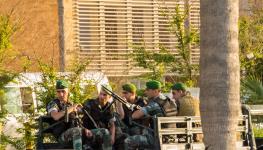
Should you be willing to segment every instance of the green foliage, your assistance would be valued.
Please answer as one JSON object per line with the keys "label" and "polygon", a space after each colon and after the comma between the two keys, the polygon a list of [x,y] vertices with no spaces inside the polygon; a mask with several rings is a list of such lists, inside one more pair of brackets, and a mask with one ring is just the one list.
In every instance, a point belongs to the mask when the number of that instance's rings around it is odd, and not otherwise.
{"label": "green foliage", "polygon": [[13,54],[13,50],[11,50],[12,45],[11,42],[11,38],[14,33],[18,30],[18,24],[13,24],[12,20],[11,22],[11,18],[13,11],[13,10],[7,15],[0,14],[0,82],[0,119],[5,117],[5,115],[7,112],[3,107],[6,102],[5,103],[4,90],[4,86],[10,82],[16,77],[18,76],[18,74],[14,72],[5,69],[3,65],[5,61],[6,60]]}
{"label": "green foliage", "polygon": [[34,143],[36,139],[35,135],[36,133],[37,124],[35,120],[35,116],[33,113],[33,115],[31,114],[27,114],[29,115],[25,117],[25,116],[19,118],[19,122],[21,122],[23,123],[23,127],[18,129],[17,132],[21,134],[22,136],[22,138],[16,140],[21,141],[23,141],[24,145],[23,143],[22,147],[23,145],[22,149],[33,149],[35,148],[35,144]]}
{"label": "green foliage", "polygon": [[38,63],[40,70],[42,74],[41,79],[42,77],[42,82],[37,83],[36,88],[37,86],[35,93],[36,91],[37,99],[41,102],[39,108],[45,108],[48,103],[53,99],[55,98],[55,84],[58,77],[57,77],[58,75],[57,74],[54,66],[52,62],[51,65],[47,64],[44,63],[39,60],[38,59]]}
{"label": "green foliage", "polygon": [[199,68],[197,64],[192,64],[191,59],[191,46],[198,46],[199,44],[199,33],[198,31],[193,29],[188,23],[188,14],[189,9],[187,7],[182,15],[179,5],[176,5],[174,13],[171,14],[166,11],[163,11],[163,15],[167,18],[169,24],[170,30],[170,32],[174,34],[176,38],[178,43],[177,47],[177,51],[179,56],[173,64],[172,68],[172,72],[175,72],[181,76],[181,80],[185,82],[194,82],[193,74],[198,74]]}
{"label": "green foliage", "polygon": [[243,79],[241,81],[241,97],[246,103],[251,104],[263,104],[263,84],[262,86],[263,78],[263,42],[262,44],[263,38],[263,9],[258,7],[252,7],[249,15],[240,17],[239,24],[239,44],[240,50],[241,74],[243,75]]}
{"label": "green foliage", "polygon": [[15,29],[15,27],[10,24],[10,16],[8,15],[0,15],[0,48],[1,50],[6,49],[12,48],[11,47],[11,42],[10,42],[12,34],[14,33]]}
{"label": "green foliage", "polygon": [[71,97],[70,95],[70,100],[75,103],[82,103],[86,100],[90,98],[91,98],[91,93],[94,93],[95,89],[96,91],[96,86],[91,83],[95,81],[85,80],[83,80],[81,75],[86,71],[86,68],[89,63],[89,61],[82,63],[77,63],[73,64],[74,68],[71,69],[72,74],[69,75],[68,78],[70,85],[70,91]]}
{"label": "green foliage", "polygon": [[251,104],[263,104],[263,85],[261,80],[255,76],[250,75],[252,76],[247,76],[247,77],[241,80],[241,89],[242,93],[241,94],[243,98],[241,99],[245,100],[246,103]]}
{"label": "green foliage", "polygon": [[257,138],[261,137],[262,139],[263,135],[263,127],[262,129],[261,125],[263,121],[263,119],[261,115],[252,115],[254,116],[250,116],[252,117],[253,129],[254,137]]}
{"label": "green foliage", "polygon": [[[67,80],[70,84],[70,92],[71,90],[70,100],[74,103],[81,103],[89,97],[92,90],[96,90],[95,85],[91,84],[91,81],[83,81],[81,75],[86,69],[88,63],[80,64],[74,64],[75,68],[71,69],[72,73],[66,74],[62,74],[57,72],[52,62],[49,64],[44,63],[38,59],[38,64],[42,74],[41,77],[42,81],[36,84],[34,89],[36,93],[40,111],[46,111],[45,109],[47,104],[56,97],[55,89],[56,79],[63,79]],[[17,149],[35,149],[35,135],[37,127],[37,122],[36,124],[35,118],[37,117],[32,108],[31,113],[25,115],[19,118],[18,117],[18,121],[24,125],[16,131],[23,137],[19,138],[12,138],[2,134],[3,138],[6,142],[2,144],[3,148],[6,144],[10,144]],[[84,82],[87,86],[83,86]]]}
{"label": "green foliage", "polygon": [[83,80],[83,74],[86,70],[86,68],[89,63],[90,62],[81,63],[77,63],[73,64],[74,67],[72,68],[68,74],[62,74],[57,72],[52,62],[51,65],[43,63],[40,61],[38,61],[41,69],[42,77],[42,82],[38,83],[37,83],[36,87],[37,87],[36,93],[37,95],[37,99],[43,103],[40,106],[40,108],[45,108],[48,103],[56,97],[56,87],[55,89],[56,80],[61,79],[68,81],[69,85],[70,97],[70,101],[74,103],[82,103],[87,99],[91,98],[93,94],[96,89],[96,85],[94,85],[94,81],[87,80]]}
{"label": "green foliage", "polygon": [[11,144],[15,149],[20,150],[24,150],[25,148],[25,144],[23,140],[19,138],[15,138],[2,134],[0,136],[1,139],[0,150],[3,150],[7,148],[5,147],[9,144]]}
{"label": "green foliage", "polygon": [[263,28],[263,8],[255,8],[257,7],[253,8],[248,16],[244,16],[240,17],[239,24],[239,42],[240,52],[241,72],[244,76],[249,75],[255,75],[259,77],[262,82],[263,80]]}
{"label": "green foliage", "polygon": [[23,126],[22,127],[17,129],[17,133],[18,133],[22,136],[20,137],[12,137],[8,136],[3,133],[1,135],[1,140],[0,149],[5,149],[5,147],[9,144],[11,144],[15,149],[19,150],[30,149],[34,149],[35,147],[34,140],[35,142],[36,125],[37,127],[34,115],[30,114],[29,114],[18,117],[15,118],[19,121],[18,122],[22,123]]}
{"label": "green foliage", "polygon": [[178,43],[176,46],[176,50],[178,54],[177,56],[170,52],[174,50],[168,50],[164,47],[159,44],[159,51],[150,50],[146,50],[145,46],[144,44],[138,45],[133,45],[133,52],[132,57],[136,64],[136,65],[152,71],[144,76],[148,79],[153,79],[157,80],[162,81],[164,75],[168,73],[173,72],[179,76],[181,81],[189,83],[190,86],[196,85],[197,81],[193,76],[198,74],[199,68],[197,64],[192,64],[191,59],[191,46],[199,46],[199,36],[198,32],[193,29],[188,25],[186,24],[188,17],[188,9],[186,9],[184,13],[180,10],[179,5],[177,5],[173,13],[169,12],[167,10],[163,10],[162,14],[168,21],[169,27],[169,31],[174,34]]}
{"label": "green foliage", "polygon": [[[18,26],[13,24],[11,20],[11,16],[13,11],[11,11],[11,13],[7,15],[0,14],[0,82],[0,129],[4,123],[6,119],[7,110],[3,107],[6,103],[4,86],[10,82],[16,77],[18,76],[18,74],[10,71],[5,68],[4,69],[4,64],[7,59],[9,59],[9,57],[13,55],[13,50],[11,50],[12,45],[11,42],[11,38],[12,36],[18,28]],[[5,149],[5,147],[8,143],[15,144],[19,145],[19,141],[13,141],[16,140],[10,137],[6,136],[1,132],[0,135],[0,141],[1,141],[0,145],[0,149]],[[19,146],[15,148],[19,149]]]}
{"label": "green foliage", "polygon": [[171,87],[172,87],[174,83],[168,82],[166,82],[164,86],[162,88],[162,92],[169,93],[171,91]]}
{"label": "green foliage", "polygon": [[159,52],[151,51],[147,51],[145,48],[145,46],[138,46],[138,45],[133,47],[133,58],[137,64],[135,65],[142,67],[146,69],[150,69],[152,71],[150,74],[146,74],[146,75],[148,78],[149,79],[162,81],[162,78],[168,69],[167,67],[171,66],[174,61],[175,61],[175,57],[167,50],[163,47],[160,47],[160,51]]}
{"label": "green foliage", "polygon": [[263,138],[263,129],[259,128],[253,128],[254,137],[259,138],[259,137]]}
{"label": "green foliage", "polygon": [[1,80],[0,85],[0,89],[3,89],[5,85],[9,83],[11,81],[16,77],[19,75],[16,73],[9,72],[5,72],[1,71],[3,72],[0,71],[0,82]]}
{"label": "green foliage", "polygon": [[0,70],[4,69],[2,68],[4,64],[3,63],[7,60],[15,56],[16,54],[16,53],[12,48],[11,50],[12,46],[11,39],[14,34],[19,28],[19,23],[14,23],[11,18],[13,13],[13,9],[9,14],[0,14]]}

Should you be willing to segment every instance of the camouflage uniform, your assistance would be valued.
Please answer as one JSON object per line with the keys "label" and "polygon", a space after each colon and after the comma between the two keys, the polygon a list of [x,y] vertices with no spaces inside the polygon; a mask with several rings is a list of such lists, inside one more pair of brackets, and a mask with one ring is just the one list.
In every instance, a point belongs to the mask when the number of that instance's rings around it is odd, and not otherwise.
{"label": "camouflage uniform", "polygon": [[200,116],[199,103],[199,101],[200,100],[196,99],[189,94],[185,95],[187,96],[184,96],[178,100],[179,109],[178,114],[178,116]]}
{"label": "camouflage uniform", "polygon": [[101,147],[97,147],[99,146],[103,146],[102,147],[103,150],[110,150],[112,149],[111,142],[111,137],[108,129],[110,128],[110,122],[115,122],[116,119],[115,118],[113,114],[113,111],[110,106],[110,108],[104,111],[104,110],[109,104],[108,102],[104,107],[100,107],[98,100],[99,99],[95,99],[91,100],[86,100],[88,101],[84,103],[83,107],[90,115],[94,120],[96,124],[95,126],[94,124],[87,114],[84,113],[84,116],[82,120],[83,122],[83,126],[88,129],[92,129],[91,130],[93,134],[94,135],[92,140],[91,141],[93,147],[97,149],[100,149]]}
{"label": "camouflage uniform", "polygon": [[[130,117],[133,112],[137,110],[132,111],[129,109],[124,105],[123,106],[124,114],[125,114],[123,119],[122,120],[127,128],[127,133],[132,136],[133,135],[137,135],[142,134],[142,128],[137,126],[138,125],[134,125],[130,123]],[[133,104],[140,106],[140,107],[144,107],[147,104],[145,100],[139,97],[136,97],[135,99],[135,103]],[[135,120],[137,123],[142,124],[144,123],[142,119],[138,119],[140,120]]]}
{"label": "camouflage uniform", "polygon": [[[60,143],[69,143],[73,142],[73,148],[76,150],[81,150],[82,148],[82,128],[76,127],[76,123],[74,120],[74,116],[71,116],[75,114],[71,113],[70,116],[69,122],[67,122],[63,121],[64,117],[60,119],[61,123],[60,123],[52,128],[54,136],[57,138]],[[50,116],[50,113],[55,110],[59,112],[61,111],[65,111],[67,109],[65,108],[72,105],[69,103],[63,103],[59,100],[57,99],[53,99],[47,106],[47,111]],[[55,123],[56,121],[52,122]]]}
{"label": "camouflage uniform", "polygon": [[[125,139],[125,150],[134,150],[137,148],[144,148],[142,149],[148,148],[152,148],[155,146],[154,135],[153,133],[146,129],[144,129],[142,135],[137,135],[131,136]],[[163,110],[157,102],[154,101],[157,99],[161,99],[163,100],[167,98],[161,94],[157,97],[149,100],[149,102],[147,106],[141,108],[141,112],[142,110],[145,116],[154,116],[159,117],[164,116],[164,114]],[[153,123],[152,121],[151,128],[153,128]]]}
{"label": "camouflage uniform", "polygon": [[108,150],[112,150],[112,146],[110,142],[111,142],[111,138],[110,134],[108,130],[103,128],[99,128],[95,129],[91,129],[91,131],[93,135],[91,139],[87,139],[86,142],[87,143],[93,147],[95,147],[97,149]]}

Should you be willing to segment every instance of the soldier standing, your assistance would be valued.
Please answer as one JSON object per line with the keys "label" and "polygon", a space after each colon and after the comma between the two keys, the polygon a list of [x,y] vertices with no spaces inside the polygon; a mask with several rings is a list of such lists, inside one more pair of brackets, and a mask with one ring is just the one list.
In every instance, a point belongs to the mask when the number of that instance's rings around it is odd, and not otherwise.
{"label": "soldier standing", "polygon": [[[132,119],[141,119],[147,116],[158,116],[156,117],[164,116],[165,112],[157,102],[158,101],[163,101],[167,100],[167,96],[166,98],[162,93],[161,95],[161,84],[160,82],[155,80],[151,80],[146,83],[146,89],[145,94],[147,95],[148,99],[148,104],[140,109],[135,111],[132,115]],[[125,149],[128,150],[134,150],[137,148],[153,148],[155,144],[154,139],[154,134],[148,130],[146,129],[144,129],[142,135],[137,135],[131,136],[125,139]],[[151,125],[151,128],[153,128],[153,125]]]}
{"label": "soldier standing", "polygon": [[[126,106],[119,102],[117,102],[117,112],[119,113],[120,117],[120,118],[124,123],[127,129],[127,133],[130,135],[137,135],[142,134],[142,128],[137,126],[138,125],[132,125],[130,122],[130,118],[133,112],[137,110],[138,109],[132,110],[131,110]],[[137,105],[141,107],[143,107],[147,104],[145,100],[143,98],[136,96],[136,90],[137,90],[135,85],[131,83],[127,83],[129,84],[124,84],[122,87],[122,94],[125,99],[131,104]],[[143,124],[143,120],[136,120],[137,123],[142,124]]]}
{"label": "soldier standing", "polygon": [[[91,131],[87,129],[76,127],[74,123],[74,114],[77,110],[78,105],[72,105],[69,101],[68,96],[69,98],[69,94],[68,83],[64,80],[58,80],[56,83],[56,90],[57,98],[48,103],[47,107],[47,111],[48,113],[54,120],[56,122],[60,121],[61,122],[52,128],[54,136],[58,139],[59,142],[63,144],[72,142],[74,150],[81,150],[82,148],[82,136],[86,137],[90,137],[91,135]],[[71,116],[68,121],[65,121],[65,117],[69,114]]]}

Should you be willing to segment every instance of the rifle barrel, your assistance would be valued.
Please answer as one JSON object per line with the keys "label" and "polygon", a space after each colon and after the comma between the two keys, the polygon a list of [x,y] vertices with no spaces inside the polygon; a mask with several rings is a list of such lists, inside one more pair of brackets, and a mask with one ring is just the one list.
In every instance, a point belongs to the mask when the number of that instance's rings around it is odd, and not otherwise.
{"label": "rifle barrel", "polygon": [[[115,99],[122,103],[123,104],[127,106],[131,106],[133,104],[131,104],[122,98],[118,95],[113,92],[106,87],[102,85],[102,88],[110,95]],[[142,108],[138,105],[136,105],[136,108],[138,109]]]}

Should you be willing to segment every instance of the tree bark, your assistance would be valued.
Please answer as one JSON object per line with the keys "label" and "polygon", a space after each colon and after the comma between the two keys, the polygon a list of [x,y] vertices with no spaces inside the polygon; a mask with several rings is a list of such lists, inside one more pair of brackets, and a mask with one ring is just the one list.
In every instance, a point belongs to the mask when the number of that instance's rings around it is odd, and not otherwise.
{"label": "tree bark", "polygon": [[238,32],[239,0],[201,0],[201,29],[200,74],[200,106],[202,125],[204,136],[204,141],[205,145],[208,150],[232,150],[236,149],[236,137],[237,119],[241,109],[240,102],[240,74],[239,57],[238,53],[239,49],[238,44]]}

